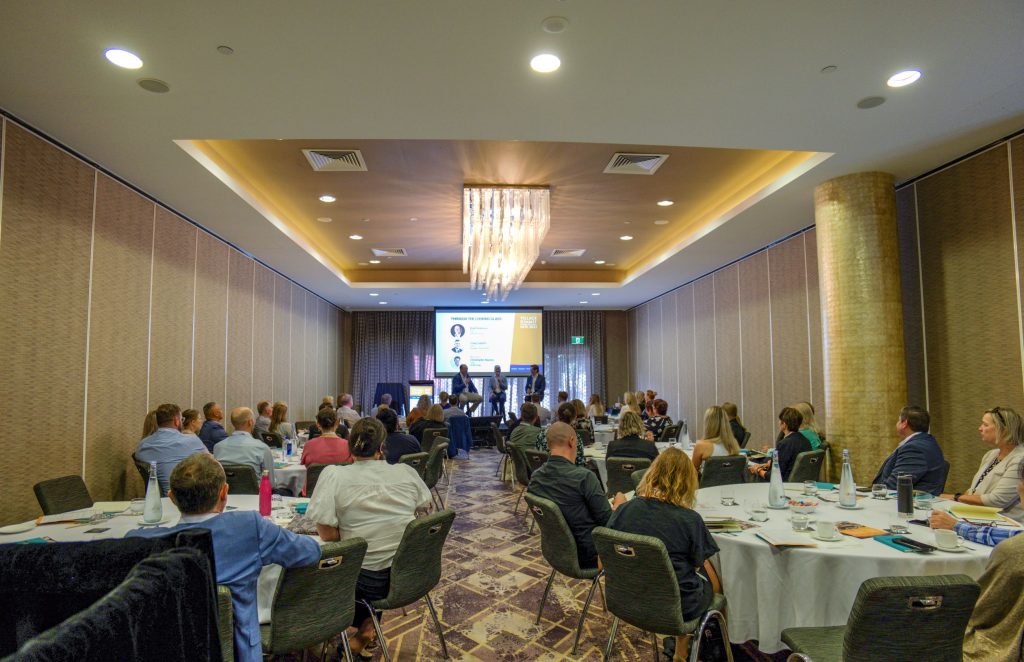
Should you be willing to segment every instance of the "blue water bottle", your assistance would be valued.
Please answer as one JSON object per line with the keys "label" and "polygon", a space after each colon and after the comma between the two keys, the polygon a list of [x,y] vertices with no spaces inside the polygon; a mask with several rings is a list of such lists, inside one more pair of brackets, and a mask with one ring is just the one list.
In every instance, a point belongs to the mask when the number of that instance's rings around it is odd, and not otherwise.
{"label": "blue water bottle", "polygon": [[286,457],[291,457],[293,452],[293,443],[291,439],[286,439]]}

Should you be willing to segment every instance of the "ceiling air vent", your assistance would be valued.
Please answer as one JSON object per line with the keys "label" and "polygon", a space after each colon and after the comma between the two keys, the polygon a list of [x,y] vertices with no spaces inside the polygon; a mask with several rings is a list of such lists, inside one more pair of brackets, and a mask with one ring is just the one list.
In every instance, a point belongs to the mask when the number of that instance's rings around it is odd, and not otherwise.
{"label": "ceiling air vent", "polygon": [[374,255],[378,257],[404,257],[408,255],[406,249],[402,248],[372,248],[371,250]]}
{"label": "ceiling air vent", "polygon": [[553,249],[551,252],[550,257],[578,257],[583,256],[587,249]]}
{"label": "ceiling air vent", "polygon": [[368,170],[360,150],[310,149],[302,150],[314,171],[321,172],[359,172]]}
{"label": "ceiling air vent", "polygon": [[670,155],[663,154],[619,153],[615,153],[603,172],[607,174],[640,175],[653,175]]}

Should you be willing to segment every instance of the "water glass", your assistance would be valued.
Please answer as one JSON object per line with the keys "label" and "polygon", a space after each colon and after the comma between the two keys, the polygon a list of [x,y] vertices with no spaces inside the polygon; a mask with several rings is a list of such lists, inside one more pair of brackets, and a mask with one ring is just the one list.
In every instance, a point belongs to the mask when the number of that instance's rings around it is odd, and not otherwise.
{"label": "water glass", "polygon": [[924,495],[914,499],[914,505],[915,509],[924,510],[930,511],[932,509],[934,500],[931,494],[927,495]]}
{"label": "water glass", "polygon": [[808,515],[797,513],[793,513],[791,517],[792,529],[795,531],[806,531],[810,530],[810,519]]}
{"label": "water glass", "polygon": [[130,503],[130,512],[134,515],[141,515],[144,513],[145,505],[145,498],[133,498]]}
{"label": "water glass", "polygon": [[872,497],[875,499],[881,499],[883,500],[888,498],[888,489],[886,485],[882,484],[872,484]]}
{"label": "water glass", "polygon": [[734,486],[728,485],[720,488],[720,503],[724,506],[736,506],[735,491]]}
{"label": "water glass", "polygon": [[768,520],[767,504],[759,500],[751,500],[747,502],[747,511],[752,521],[763,522]]}
{"label": "water glass", "polygon": [[803,494],[809,496],[816,496],[818,492],[817,482],[813,480],[808,480],[803,482]]}

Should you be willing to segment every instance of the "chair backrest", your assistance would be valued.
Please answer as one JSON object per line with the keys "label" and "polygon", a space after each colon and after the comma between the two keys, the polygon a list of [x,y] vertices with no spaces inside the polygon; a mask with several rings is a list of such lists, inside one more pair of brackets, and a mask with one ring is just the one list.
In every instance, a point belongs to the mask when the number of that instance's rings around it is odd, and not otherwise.
{"label": "chair backrest", "polygon": [[582,439],[582,443],[586,446],[592,445],[594,442],[594,433],[592,428],[588,425],[575,428],[579,435]]}
{"label": "chair backrest", "polygon": [[429,454],[425,452],[420,452],[416,453],[406,454],[399,457],[399,463],[407,464],[416,470],[422,479],[423,478]]}
{"label": "chair backrest", "polygon": [[609,418],[607,414],[594,417],[595,422],[603,425],[608,423]]}
{"label": "chair backrest", "polygon": [[442,472],[444,459],[447,454],[448,443],[446,439],[441,437],[439,442],[434,445],[425,464],[424,470],[422,477],[428,489],[433,489],[437,484]]}
{"label": "chair backrest", "polygon": [[259,435],[263,442],[272,448],[282,448],[284,445],[284,439],[283,435],[277,432],[260,432]]}
{"label": "chair backrest", "polygon": [[738,441],[741,448],[746,448],[750,438],[751,434],[749,430],[744,430],[744,433],[742,439]]}
{"label": "chair backrest", "polygon": [[250,495],[259,494],[259,479],[254,468],[249,465],[226,463],[222,463],[223,468],[229,488],[229,494],[235,494]]}
{"label": "chair backrest", "polygon": [[647,631],[663,634],[681,634],[686,631],[681,606],[679,587],[673,567],[663,542],[657,538],[621,532],[598,526],[593,532],[593,539],[604,569],[607,610],[623,621]]}
{"label": "chair backrest", "polygon": [[709,457],[704,461],[699,486],[700,488],[731,484],[740,484],[744,482],[744,473],[746,466],[746,459],[742,456]]}
{"label": "chair backrest", "polygon": [[530,470],[530,474],[531,474],[545,464],[549,458],[549,454],[543,451],[536,449],[525,449],[525,454]]}
{"label": "chair backrest", "polygon": [[808,451],[802,452],[798,454],[795,460],[787,482],[793,482],[800,483],[809,480],[819,481],[821,472],[824,463],[825,451],[819,448],[818,450]]}
{"label": "chair backrest", "polygon": [[139,472],[144,484],[147,485],[149,480],[150,465],[138,459],[136,455],[133,452],[132,457],[134,465]]}
{"label": "chair backrest", "polygon": [[[849,662],[863,662],[878,660],[901,660],[958,661],[962,659],[964,632],[980,591],[978,584],[966,575],[938,575],[932,576],[881,577],[866,580],[860,587],[848,620],[843,646],[843,659]],[[894,633],[913,633],[913,636],[893,636]]]}
{"label": "chair backrest", "polygon": [[667,426],[663,429],[662,433],[658,441],[665,442],[674,439],[678,439],[682,428],[682,423],[675,423],[675,424]]}
{"label": "chair backrest", "polygon": [[408,524],[392,562],[390,590],[385,601],[389,609],[401,608],[420,599],[436,586],[441,576],[443,547],[456,513],[448,508],[429,515],[415,519]]}
{"label": "chair backrest", "polygon": [[442,437],[446,439],[447,428],[429,428],[424,431],[422,437],[423,440],[421,446],[422,450],[429,453],[433,446],[436,442],[437,438]]}
{"label": "chair backrest", "polygon": [[496,424],[492,423],[491,425],[492,433],[496,448],[500,453],[505,454],[506,450],[505,439],[503,434]]}
{"label": "chair backrest", "polygon": [[508,412],[508,424],[510,428],[518,424],[519,420],[517,416],[514,412]]}
{"label": "chair backrest", "polygon": [[308,430],[311,426],[315,425],[316,421],[312,420],[304,420],[302,421],[296,421],[294,424],[293,429],[296,433],[300,430]]}
{"label": "chair backrest", "polygon": [[633,472],[630,476],[634,492],[637,489],[643,477],[647,471],[647,467]]}
{"label": "chair backrest", "polygon": [[511,443],[508,447],[513,462],[514,474],[517,483],[525,487],[529,484],[530,473],[531,473],[529,464],[526,458],[525,449]]}
{"label": "chair backrest", "polygon": [[356,584],[368,543],[363,538],[353,538],[344,541],[325,543],[321,549],[321,558],[318,565],[285,569],[280,577],[274,594],[269,636],[264,647],[264,653],[278,653],[299,651],[329,639],[348,628],[353,623]]}
{"label": "chair backrest", "polygon": [[527,492],[524,496],[531,511],[540,529],[542,553],[546,561],[556,570],[562,574],[575,578],[583,578],[583,572],[579,565],[577,547],[575,539],[556,503],[549,500]]}
{"label": "chair backrest", "polygon": [[951,466],[949,461],[944,461],[944,471],[941,480],[940,493],[944,491],[946,483],[949,473]]}
{"label": "chair backrest", "polygon": [[447,422],[449,430],[448,437],[450,441],[450,448],[452,444],[455,449],[462,449],[468,452],[472,446],[472,436],[470,418],[467,416],[452,416]]}
{"label": "chair backrest", "polygon": [[233,614],[232,595],[230,589],[223,585],[217,585],[217,611],[218,631],[223,662],[234,662],[233,632]]}
{"label": "chair backrest", "polygon": [[94,502],[81,476],[77,475],[69,475],[36,483],[33,487],[35,495],[44,515],[57,514],[91,507]]}
{"label": "chair backrest", "polygon": [[606,493],[610,498],[619,492],[627,492],[633,489],[632,474],[639,470],[644,470],[651,465],[651,460],[647,458],[610,457],[606,459],[607,480]]}
{"label": "chair backrest", "polygon": [[306,496],[312,496],[315,487],[320,476],[324,469],[330,466],[345,466],[353,462],[345,463],[322,463],[312,464],[307,467],[306,484]]}

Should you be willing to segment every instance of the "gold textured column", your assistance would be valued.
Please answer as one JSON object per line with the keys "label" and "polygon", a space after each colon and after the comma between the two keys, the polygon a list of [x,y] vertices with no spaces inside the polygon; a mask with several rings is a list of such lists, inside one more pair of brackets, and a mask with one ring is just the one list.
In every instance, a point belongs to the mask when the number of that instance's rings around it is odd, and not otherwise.
{"label": "gold textured column", "polygon": [[823,328],[827,438],[833,450],[833,480],[837,480],[842,448],[850,448],[855,477],[860,485],[868,482],[896,444],[894,425],[899,411],[906,403],[907,392],[894,184],[894,176],[877,171],[841,176],[816,186],[815,205]]}

